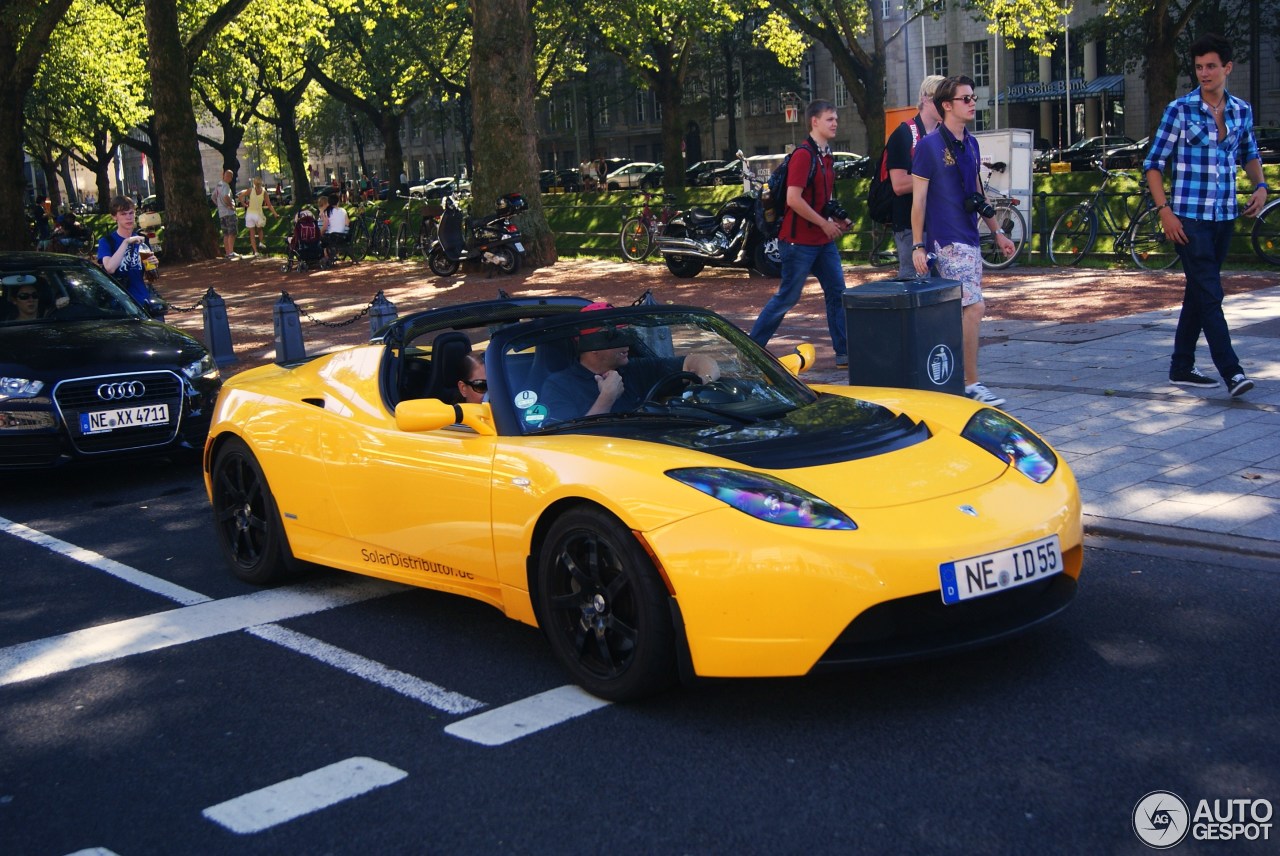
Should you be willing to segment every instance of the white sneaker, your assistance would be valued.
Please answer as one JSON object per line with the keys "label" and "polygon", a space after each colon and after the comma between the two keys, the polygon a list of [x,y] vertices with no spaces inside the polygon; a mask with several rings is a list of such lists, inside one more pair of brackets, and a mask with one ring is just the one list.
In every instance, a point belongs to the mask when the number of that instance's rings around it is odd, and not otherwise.
{"label": "white sneaker", "polygon": [[978,402],[994,407],[999,407],[1005,404],[1006,400],[997,396],[993,393],[983,384],[979,382],[965,386],[965,392],[966,396]]}

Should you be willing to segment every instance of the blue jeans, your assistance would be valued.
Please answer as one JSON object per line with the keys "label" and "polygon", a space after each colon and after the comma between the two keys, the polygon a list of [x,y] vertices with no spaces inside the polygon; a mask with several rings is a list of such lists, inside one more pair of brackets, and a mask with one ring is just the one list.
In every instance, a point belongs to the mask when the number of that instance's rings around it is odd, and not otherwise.
{"label": "blue jeans", "polygon": [[835,242],[818,245],[795,244],[779,240],[779,247],[781,258],[781,281],[777,291],[761,311],[749,335],[762,347],[766,346],[779,327],[785,315],[799,301],[806,278],[812,273],[818,279],[823,291],[828,327],[835,355],[842,356],[847,355],[847,338],[842,296],[845,286],[844,276]]}
{"label": "blue jeans", "polygon": [[1197,343],[1202,331],[1207,342],[1214,365],[1223,378],[1228,380],[1242,370],[1232,344],[1222,305],[1224,297],[1220,273],[1235,225],[1233,221],[1208,221],[1183,218],[1182,225],[1190,241],[1184,245],[1175,245],[1184,268],[1186,281],[1183,303],[1176,330],[1170,368],[1171,373],[1186,372],[1194,366]]}

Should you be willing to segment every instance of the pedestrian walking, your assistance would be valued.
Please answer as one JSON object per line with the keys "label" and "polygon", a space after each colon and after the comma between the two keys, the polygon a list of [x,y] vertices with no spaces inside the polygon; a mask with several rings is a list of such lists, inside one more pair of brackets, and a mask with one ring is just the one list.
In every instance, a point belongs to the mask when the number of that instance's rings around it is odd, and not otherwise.
{"label": "pedestrian walking", "polygon": [[980,153],[978,141],[966,128],[975,118],[977,106],[973,79],[963,75],[944,79],[935,90],[934,104],[943,121],[918,143],[912,163],[913,194],[911,218],[914,271],[921,276],[928,273],[930,248],[936,257],[937,271],[942,277],[959,281],[962,286],[962,340],[966,396],[996,408],[1006,402],[981,383],[978,368],[980,325],[985,309],[981,286],[983,267],[977,223],[980,214],[995,237],[997,246],[1005,256],[1012,256],[1016,249],[994,218],[994,211],[985,197],[979,175]]}
{"label": "pedestrian walking", "polygon": [[[1195,351],[1202,331],[1212,359],[1231,396],[1239,397],[1255,386],[1245,374],[1233,346],[1222,306],[1224,298],[1221,274],[1238,211],[1236,188],[1238,164],[1242,165],[1254,189],[1242,214],[1255,218],[1267,201],[1268,191],[1253,130],[1253,114],[1249,104],[1226,91],[1233,57],[1232,44],[1221,35],[1204,34],[1190,46],[1198,88],[1167,105],[1143,165],[1147,181],[1165,234],[1173,240],[1185,273],[1184,297],[1175,334],[1168,379],[1175,385],[1206,388],[1218,387],[1218,381],[1200,372],[1195,365]],[[1166,173],[1171,173],[1172,196],[1167,195],[1164,183]]]}
{"label": "pedestrian walking", "polygon": [[[911,215],[914,184],[911,175],[912,158],[918,141],[936,128],[942,119],[933,100],[938,86],[945,78],[939,75],[929,75],[921,82],[918,92],[918,112],[910,121],[901,123],[886,142],[886,161],[890,182],[895,195],[892,208],[892,223],[899,264],[899,276],[904,279],[916,276],[912,255],[914,242],[911,229]],[[927,233],[922,239],[927,243]]]}
{"label": "pedestrian walking", "polygon": [[809,103],[806,113],[809,133],[805,141],[791,152],[786,181],[786,209],[779,231],[779,250],[781,258],[781,281],[777,291],[761,311],[749,335],[763,348],[774,335],[786,314],[799,301],[806,278],[812,273],[817,278],[823,290],[827,321],[837,367],[848,366],[846,326],[842,298],[846,283],[835,241],[848,229],[850,222],[841,210],[833,219],[832,194],[834,181],[833,160],[830,143],[838,131],[838,118],[835,106],[824,99]]}
{"label": "pedestrian walking", "polygon": [[[266,191],[261,177],[255,175],[251,187],[240,192],[239,196],[241,203],[246,207],[245,222],[249,237],[252,254],[255,258],[260,253],[260,247],[264,245],[264,228],[266,224],[266,217],[263,209],[264,204],[274,217],[278,215]],[[265,248],[261,252],[265,255]]]}
{"label": "pedestrian walking", "polygon": [[225,256],[229,261],[240,258],[234,251],[235,241],[238,231],[238,221],[235,204],[235,199],[232,194],[231,183],[235,174],[229,169],[223,172],[221,181],[214,189],[211,195],[216,206],[224,243]]}

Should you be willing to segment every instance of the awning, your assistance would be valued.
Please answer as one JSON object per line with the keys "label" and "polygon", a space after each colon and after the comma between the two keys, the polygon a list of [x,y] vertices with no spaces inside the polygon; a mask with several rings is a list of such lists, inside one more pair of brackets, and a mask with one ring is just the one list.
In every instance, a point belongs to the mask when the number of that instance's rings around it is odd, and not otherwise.
{"label": "awning", "polygon": [[[1010,85],[999,97],[1000,102],[1006,104],[1029,103],[1054,100],[1066,100],[1066,81],[1056,80],[1047,82],[1035,81]],[[1124,95],[1124,75],[1107,75],[1088,81],[1078,78],[1071,81],[1071,99],[1095,98],[1104,96],[1115,97]],[[988,104],[994,104],[996,99],[991,97]]]}

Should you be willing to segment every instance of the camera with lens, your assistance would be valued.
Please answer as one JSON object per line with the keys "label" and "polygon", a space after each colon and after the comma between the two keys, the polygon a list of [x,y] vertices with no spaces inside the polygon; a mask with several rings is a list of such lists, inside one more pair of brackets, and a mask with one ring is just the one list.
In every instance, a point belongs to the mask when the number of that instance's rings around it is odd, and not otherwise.
{"label": "camera with lens", "polygon": [[850,219],[847,211],[841,203],[832,197],[825,205],[821,213],[824,218],[839,221]]}
{"label": "camera with lens", "polygon": [[974,192],[965,197],[964,202],[964,210],[968,213],[977,213],[984,218],[990,218],[995,216],[995,209],[982,193]]}

